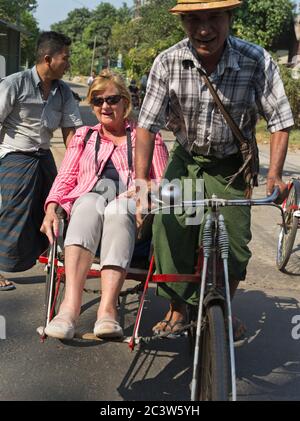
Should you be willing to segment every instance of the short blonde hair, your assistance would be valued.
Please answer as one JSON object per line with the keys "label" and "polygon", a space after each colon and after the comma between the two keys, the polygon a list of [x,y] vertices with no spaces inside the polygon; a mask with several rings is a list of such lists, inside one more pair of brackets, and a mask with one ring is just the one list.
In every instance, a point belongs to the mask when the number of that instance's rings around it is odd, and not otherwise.
{"label": "short blonde hair", "polygon": [[108,69],[105,69],[95,78],[89,89],[87,97],[88,103],[92,106],[92,101],[95,92],[104,91],[109,85],[113,84],[117,89],[119,93],[125,100],[125,111],[124,118],[130,118],[131,112],[132,112],[132,108],[131,95],[122,76]]}

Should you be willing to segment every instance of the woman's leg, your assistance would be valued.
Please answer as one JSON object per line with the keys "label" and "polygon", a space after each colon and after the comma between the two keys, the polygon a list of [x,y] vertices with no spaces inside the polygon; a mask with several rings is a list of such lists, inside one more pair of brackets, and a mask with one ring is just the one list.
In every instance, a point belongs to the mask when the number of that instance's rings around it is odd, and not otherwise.
{"label": "woman's leg", "polygon": [[77,245],[65,246],[65,263],[66,283],[64,299],[59,309],[59,313],[69,313],[71,317],[75,320],[77,319],[80,313],[83,290],[87,275],[92,263],[94,255],[91,251]]}
{"label": "woman's leg", "polygon": [[[98,311],[98,318],[109,317],[117,320],[117,300],[125,279],[126,273],[131,261],[135,242],[135,205],[132,199],[123,198],[112,201],[106,208],[104,215],[103,231],[101,242],[101,254],[100,259],[102,268],[101,275],[101,286],[102,292],[100,305]],[[134,207],[133,209],[128,210],[129,205]]]}
{"label": "woman's leg", "polygon": [[126,274],[126,270],[122,268],[115,266],[104,266],[101,272],[101,300],[97,315],[97,319],[110,318],[117,320],[118,315],[117,312],[117,306],[118,298],[124,282]]}
{"label": "woman's leg", "polygon": [[65,241],[65,261],[66,285],[65,296],[60,308],[59,313],[67,313],[74,319],[78,318],[80,312],[83,290],[87,274],[91,266],[95,254],[98,247],[102,231],[103,217],[105,206],[105,202],[102,197],[95,193],[87,193],[81,197],[74,203],[68,228]]}

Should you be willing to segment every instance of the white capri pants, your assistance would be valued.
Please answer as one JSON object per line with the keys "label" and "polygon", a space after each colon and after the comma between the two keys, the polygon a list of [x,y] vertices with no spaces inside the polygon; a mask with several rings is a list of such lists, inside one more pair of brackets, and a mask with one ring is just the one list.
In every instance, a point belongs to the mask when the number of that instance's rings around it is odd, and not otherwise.
{"label": "white capri pants", "polygon": [[80,197],[74,202],[64,244],[65,246],[75,245],[79,245],[95,254],[100,243],[100,265],[101,269],[105,266],[117,266],[126,270],[129,268],[135,244],[136,229],[135,218],[135,200],[126,198],[117,198],[109,203],[99,194],[93,192],[89,192]]}

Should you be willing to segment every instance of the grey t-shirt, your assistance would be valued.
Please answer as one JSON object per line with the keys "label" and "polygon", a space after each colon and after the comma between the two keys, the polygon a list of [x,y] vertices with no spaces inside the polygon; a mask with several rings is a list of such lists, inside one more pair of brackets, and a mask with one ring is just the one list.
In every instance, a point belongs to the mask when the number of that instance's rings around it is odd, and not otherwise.
{"label": "grey t-shirt", "polygon": [[78,106],[74,99],[71,91],[67,84],[60,80],[53,81],[51,91],[46,102],[42,98],[40,87],[40,80],[35,65],[33,68],[13,74],[3,79],[0,84],[0,158],[13,151],[27,151],[31,152],[40,149],[49,149],[54,130],[60,127],[77,127],[82,125],[82,122]]}

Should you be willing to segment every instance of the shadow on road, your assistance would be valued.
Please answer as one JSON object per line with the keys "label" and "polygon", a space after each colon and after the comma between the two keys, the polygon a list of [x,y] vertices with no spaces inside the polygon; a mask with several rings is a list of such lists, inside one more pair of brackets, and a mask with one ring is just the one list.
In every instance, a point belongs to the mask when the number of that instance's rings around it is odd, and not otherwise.
{"label": "shadow on road", "polygon": [[[300,313],[299,302],[294,297],[269,296],[259,290],[239,290],[234,303],[234,313],[241,317],[247,326],[247,340],[244,345],[236,349],[236,356],[238,392],[239,399],[253,400],[276,399],[299,399],[300,379],[300,367],[299,348],[300,342],[292,338],[292,317]],[[142,346],[136,353],[126,375],[117,390],[124,400],[181,400],[190,400],[190,384],[192,376],[192,357],[189,347],[188,339],[182,338],[175,340],[158,340]],[[161,364],[161,370],[154,375],[150,374],[157,359],[165,360],[168,364]]]}
{"label": "shadow on road", "polygon": [[295,326],[292,322],[293,317],[300,314],[299,301],[293,297],[279,296],[268,296],[264,292],[256,290],[239,290],[234,303],[234,310],[245,323],[247,327],[247,343],[241,347],[236,349],[237,377],[244,385],[242,389],[246,387],[247,393],[239,393],[240,399],[246,398],[248,401],[251,394],[255,394],[255,400],[270,399],[299,399],[300,377],[300,363],[299,350],[300,342],[292,338],[292,330]]}
{"label": "shadow on road", "polygon": [[[117,389],[124,400],[170,401],[181,400],[190,400],[190,383],[192,376],[192,358],[188,350],[187,338],[181,338],[173,340],[168,339],[162,340],[158,340],[149,345],[141,345],[136,352],[131,364],[123,380]],[[157,368],[158,363],[164,364],[164,361],[169,361],[157,375],[152,377],[148,373]]]}
{"label": "shadow on road", "polygon": [[22,277],[18,275],[17,276],[16,278],[12,276],[9,277],[10,280],[17,285],[20,285],[41,284],[45,283],[45,276],[32,276]]}

